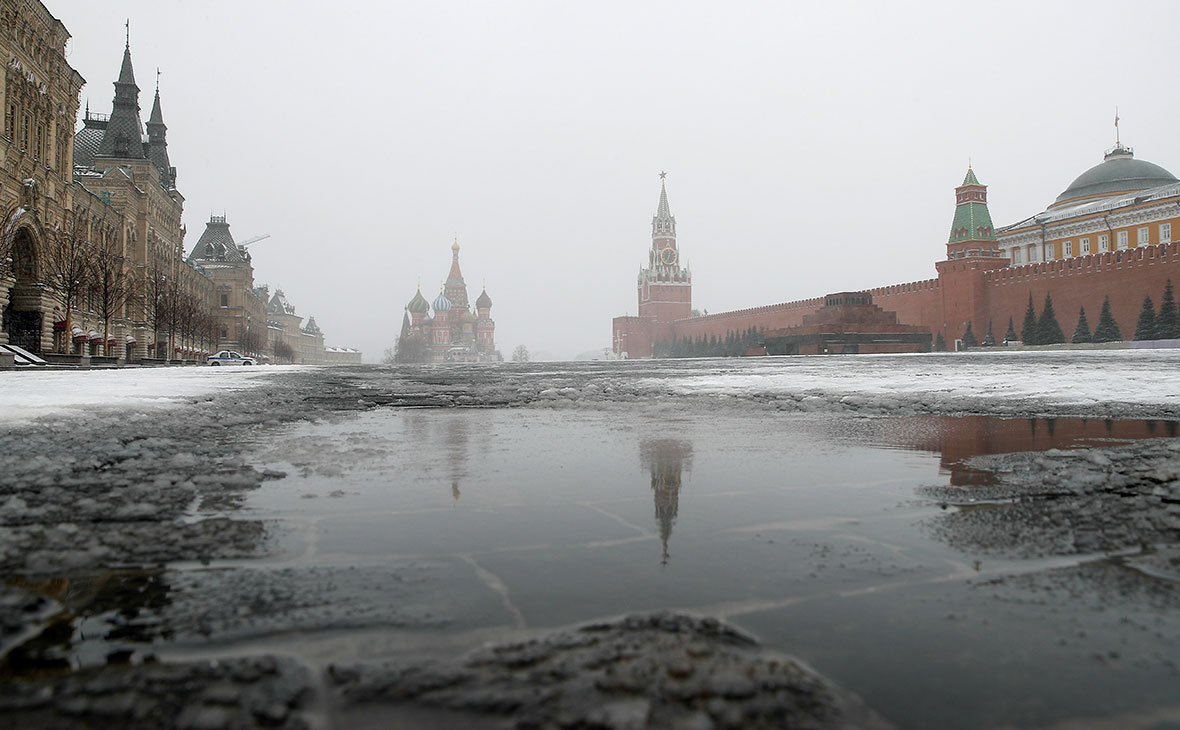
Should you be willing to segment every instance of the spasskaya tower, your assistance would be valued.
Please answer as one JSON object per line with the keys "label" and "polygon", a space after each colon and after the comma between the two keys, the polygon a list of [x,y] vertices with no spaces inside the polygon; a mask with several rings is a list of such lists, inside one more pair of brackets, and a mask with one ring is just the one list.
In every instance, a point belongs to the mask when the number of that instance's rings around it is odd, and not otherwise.
{"label": "spasskaya tower", "polygon": [[691,316],[691,271],[682,264],[676,240],[676,220],[670,211],[664,179],[667,173],[660,172],[661,190],[657,210],[652,222],[652,239],[647,267],[641,269],[638,278],[638,313],[640,318],[652,320],[651,336],[653,341],[671,339],[671,322]]}
{"label": "spasskaya tower", "polygon": [[640,270],[637,283],[638,297],[638,315],[617,317],[612,320],[612,350],[617,356],[625,358],[652,357],[655,343],[667,344],[673,342],[673,322],[691,317],[691,271],[681,264],[681,258],[676,239],[676,222],[670,211],[664,179],[667,173],[660,172],[661,190],[656,213],[652,221],[652,239],[646,267]]}

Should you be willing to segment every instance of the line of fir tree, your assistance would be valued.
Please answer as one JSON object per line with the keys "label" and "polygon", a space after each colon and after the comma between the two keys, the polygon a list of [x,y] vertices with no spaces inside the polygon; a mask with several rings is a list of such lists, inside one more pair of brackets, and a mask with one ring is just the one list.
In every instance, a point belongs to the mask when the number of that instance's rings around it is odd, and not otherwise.
{"label": "line of fir tree", "polygon": [[1076,344],[1093,343],[1093,336],[1085,312],[1084,306],[1080,307],[1077,325],[1071,339],[1071,343]]}
{"label": "line of fir tree", "polygon": [[1111,312],[1109,296],[1106,296],[1103,303],[1098,324],[1093,333],[1093,341],[1099,343],[1123,341],[1121,330]]}
{"label": "line of fir tree", "polygon": [[978,343],[972,328],[972,323],[968,321],[964,332],[961,339],[962,345],[965,349],[970,348],[977,347]]}
{"label": "line of fir tree", "polygon": [[1156,339],[1156,317],[1154,308],[1154,304],[1150,296],[1146,296],[1138,319],[1133,339],[1136,340],[1151,340]]}
{"label": "line of fir tree", "polygon": [[1058,344],[1066,342],[1064,334],[1057,320],[1053,306],[1051,294],[1046,294],[1044,307],[1037,323],[1037,344],[1042,345]]}
{"label": "line of fir tree", "polygon": [[1180,316],[1178,312],[1171,280],[1167,279],[1166,284],[1159,311],[1156,317],[1155,326],[1155,339],[1180,339]]}
{"label": "line of fir tree", "polygon": [[1024,345],[1034,345],[1041,344],[1039,341],[1038,322],[1031,291],[1028,298],[1028,304],[1020,332],[1021,338],[1020,338]]}
{"label": "line of fir tree", "polygon": [[987,331],[983,339],[980,344],[983,347],[993,347],[997,344],[993,332],[992,320],[989,317]]}

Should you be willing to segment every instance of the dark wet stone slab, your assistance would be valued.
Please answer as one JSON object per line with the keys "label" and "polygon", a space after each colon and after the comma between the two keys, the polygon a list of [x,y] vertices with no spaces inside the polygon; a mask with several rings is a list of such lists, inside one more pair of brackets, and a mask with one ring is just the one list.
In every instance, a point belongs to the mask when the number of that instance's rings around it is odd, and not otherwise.
{"label": "dark wet stone slab", "polygon": [[657,612],[592,623],[526,640],[486,646],[452,662],[359,664],[335,664],[327,671],[345,724],[351,711],[358,717],[373,718],[375,706],[385,709],[393,722],[405,713],[432,727],[490,726],[488,719],[499,719],[507,726],[522,728],[811,728],[889,728],[855,699],[794,658],[760,648],[754,639],[721,621],[668,612]]}
{"label": "dark wet stone slab", "polygon": [[98,668],[65,675],[0,683],[0,713],[5,727],[15,730],[96,730],[112,728],[127,730],[212,730],[221,728],[303,730],[310,727],[302,712],[303,701],[313,692],[309,672],[289,660],[259,657],[176,664],[152,664]]}
{"label": "dark wet stone slab", "polygon": [[1136,549],[1143,545],[1176,545],[1180,539],[1180,439],[1156,439],[1118,446],[1084,450],[1010,454],[979,457],[968,461],[969,466],[996,474],[995,483],[983,486],[923,488],[920,493],[955,508],[929,522],[934,534],[956,548],[992,554],[1032,557]]}
{"label": "dark wet stone slab", "polygon": [[183,643],[231,642],[268,635],[378,627],[405,630],[464,630],[476,627],[512,625],[513,619],[497,595],[478,579],[472,567],[461,560],[434,560],[392,561],[380,566],[328,567],[224,568],[169,572],[170,600],[160,613],[161,630]]}

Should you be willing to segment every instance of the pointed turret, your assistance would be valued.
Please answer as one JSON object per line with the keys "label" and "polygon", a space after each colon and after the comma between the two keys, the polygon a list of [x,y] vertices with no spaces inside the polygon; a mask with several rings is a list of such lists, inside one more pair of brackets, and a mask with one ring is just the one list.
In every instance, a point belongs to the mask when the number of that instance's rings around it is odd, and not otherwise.
{"label": "pointed turret", "polygon": [[104,135],[96,156],[103,157],[132,158],[140,159],[144,158],[143,130],[138,99],[139,89],[135,82],[130,49],[128,39],[118,80],[114,83],[115,91],[111,114]]}
{"label": "pointed turret", "polygon": [[660,173],[661,181],[661,191],[656,213],[652,222],[653,253],[657,254],[664,249],[669,247],[675,250],[676,244],[676,221],[670,211],[664,178],[667,173]]}
{"label": "pointed turret", "polygon": [[146,126],[148,137],[147,149],[149,157],[160,172],[162,186],[166,189],[173,189],[175,185],[175,178],[176,170],[170,164],[167,148],[166,133],[167,128],[163,120],[157,74],[157,86],[150,116]]}
{"label": "pointed turret", "polygon": [[991,217],[988,209],[986,187],[980,183],[970,165],[962,184],[956,188],[956,210],[947,244],[947,259],[971,257],[995,257],[1000,255]]}
{"label": "pointed turret", "polygon": [[453,259],[444,290],[446,297],[456,309],[464,310],[468,309],[469,301],[465,282],[459,264],[459,245],[456,239],[452,246]]}

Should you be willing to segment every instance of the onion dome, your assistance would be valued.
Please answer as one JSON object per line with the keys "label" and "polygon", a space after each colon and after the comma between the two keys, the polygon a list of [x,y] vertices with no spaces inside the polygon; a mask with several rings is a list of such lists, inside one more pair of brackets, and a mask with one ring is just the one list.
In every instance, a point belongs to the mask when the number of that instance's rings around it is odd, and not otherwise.
{"label": "onion dome", "polygon": [[492,307],[492,302],[485,289],[484,289],[480,296],[476,300],[475,304],[477,308],[484,309]]}
{"label": "onion dome", "polygon": [[444,293],[440,292],[440,293],[433,302],[432,307],[436,313],[449,311],[451,309],[452,305],[451,301],[446,297]]}
{"label": "onion dome", "polygon": [[430,309],[430,305],[422,295],[420,289],[419,289],[412,300],[407,304],[406,308],[409,312],[416,313],[422,313],[426,312]]}
{"label": "onion dome", "polygon": [[433,318],[429,316],[425,316],[421,321],[421,327],[429,327],[433,325]]}
{"label": "onion dome", "polygon": [[1144,160],[1135,159],[1131,148],[1119,144],[1105,154],[1103,162],[1082,173],[1057,198],[1052,207],[1094,198],[1101,198],[1120,193],[1134,192],[1176,183],[1178,178],[1164,168]]}
{"label": "onion dome", "polygon": [[460,321],[464,323],[473,322],[475,321],[475,317],[469,310],[465,310],[460,316]]}

